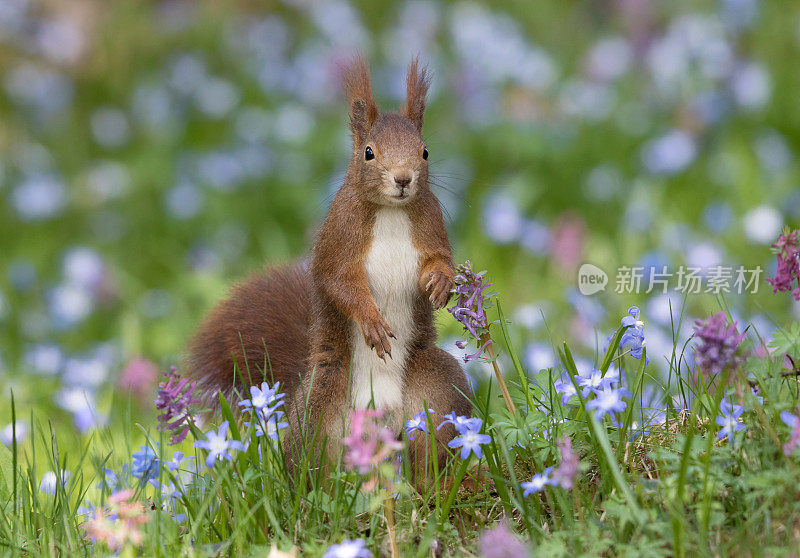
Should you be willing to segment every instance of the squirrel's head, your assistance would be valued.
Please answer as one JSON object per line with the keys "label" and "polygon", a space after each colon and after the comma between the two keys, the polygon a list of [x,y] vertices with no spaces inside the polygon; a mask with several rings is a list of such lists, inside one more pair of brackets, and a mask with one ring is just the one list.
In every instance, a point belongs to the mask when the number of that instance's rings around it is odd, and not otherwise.
{"label": "squirrel's head", "polygon": [[426,94],[430,83],[430,78],[426,68],[419,68],[418,59],[414,59],[410,65],[406,82],[408,96],[399,113],[380,113],[372,95],[369,68],[363,57],[357,57],[344,72],[344,86],[350,109],[350,125],[353,136],[353,157],[350,168],[357,180],[357,186],[370,201],[382,205],[403,205],[417,197],[422,188],[428,188],[428,152],[421,134],[424,116]]}

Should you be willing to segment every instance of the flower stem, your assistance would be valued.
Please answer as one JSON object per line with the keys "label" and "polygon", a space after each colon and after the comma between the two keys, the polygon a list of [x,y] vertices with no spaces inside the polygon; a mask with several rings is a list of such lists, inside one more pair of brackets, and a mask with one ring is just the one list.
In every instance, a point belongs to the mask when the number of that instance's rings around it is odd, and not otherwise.
{"label": "flower stem", "polygon": [[445,502],[444,506],[440,510],[440,528],[448,521],[449,513],[454,502],[460,485],[466,474],[469,464],[469,455],[466,459],[462,459],[449,491],[447,500]]}
{"label": "flower stem", "polygon": [[395,525],[394,500],[390,492],[388,493],[384,502],[385,515],[387,523],[387,527],[390,543],[390,552],[392,558],[399,558],[399,550],[397,545]]}
{"label": "flower stem", "polygon": [[493,349],[493,343],[488,332],[481,335],[481,342],[485,344],[488,340],[485,351],[490,357],[499,386],[507,407],[513,418],[516,414],[516,409],[496,360],[496,356]]}

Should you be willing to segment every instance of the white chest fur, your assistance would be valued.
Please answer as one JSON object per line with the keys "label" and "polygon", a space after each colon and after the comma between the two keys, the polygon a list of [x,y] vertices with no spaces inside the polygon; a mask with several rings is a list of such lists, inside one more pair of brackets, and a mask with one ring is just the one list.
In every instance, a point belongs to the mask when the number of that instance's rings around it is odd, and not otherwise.
{"label": "white chest fur", "polygon": [[351,402],[355,408],[366,408],[372,400],[376,408],[399,409],[401,405],[405,363],[408,355],[408,345],[414,332],[413,306],[418,277],[418,253],[413,245],[411,237],[411,223],[405,211],[399,208],[386,207],[378,211],[373,229],[373,239],[366,261],[366,270],[372,295],[382,315],[392,329],[397,339],[390,339],[392,358],[380,359],[374,350],[367,346],[358,325],[354,323],[351,328],[353,355],[351,378]]}

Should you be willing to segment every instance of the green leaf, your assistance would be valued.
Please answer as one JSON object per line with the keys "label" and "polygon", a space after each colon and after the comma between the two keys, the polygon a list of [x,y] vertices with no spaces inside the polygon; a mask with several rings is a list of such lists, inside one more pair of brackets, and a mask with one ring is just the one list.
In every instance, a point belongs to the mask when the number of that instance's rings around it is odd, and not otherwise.
{"label": "green leaf", "polygon": [[629,485],[623,476],[618,464],[617,459],[610,445],[607,434],[604,427],[600,424],[592,413],[588,413],[587,417],[590,429],[601,450],[600,457],[604,459],[608,468],[611,473],[614,484],[628,505],[632,515],[637,523],[641,525],[645,520],[645,515],[631,489]]}
{"label": "green leaf", "polygon": [[613,360],[614,355],[618,348],[622,337],[624,333],[630,326],[619,327],[614,335],[609,345],[599,368],[604,376],[606,372],[607,372]]}
{"label": "green leaf", "polygon": [[13,485],[13,480],[14,470],[12,460],[12,455],[9,449],[4,445],[0,443],[0,501],[4,504],[12,497],[11,488]]}
{"label": "green leaf", "polygon": [[242,441],[236,420],[226,399],[220,391],[219,397],[222,415],[229,423],[229,431],[233,439],[237,441]]}
{"label": "green leaf", "polygon": [[775,332],[768,346],[775,349],[780,354],[788,354],[796,360],[800,357],[800,323],[794,322],[786,329],[780,329]]}

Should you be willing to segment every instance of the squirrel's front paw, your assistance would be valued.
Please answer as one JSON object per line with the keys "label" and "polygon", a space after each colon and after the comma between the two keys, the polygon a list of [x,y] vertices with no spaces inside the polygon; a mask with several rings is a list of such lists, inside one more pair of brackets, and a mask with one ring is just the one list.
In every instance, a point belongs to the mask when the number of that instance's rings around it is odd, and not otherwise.
{"label": "squirrel's front paw", "polygon": [[391,358],[391,346],[388,337],[395,338],[394,334],[387,322],[378,314],[376,317],[364,320],[360,324],[363,336],[366,343],[370,348],[374,349],[379,357],[385,360],[385,354]]}
{"label": "squirrel's front paw", "polygon": [[429,274],[429,280],[426,285],[425,290],[429,298],[435,309],[441,309],[447,304],[454,286],[454,276],[450,273],[446,273],[439,271],[434,271]]}

